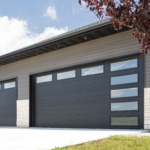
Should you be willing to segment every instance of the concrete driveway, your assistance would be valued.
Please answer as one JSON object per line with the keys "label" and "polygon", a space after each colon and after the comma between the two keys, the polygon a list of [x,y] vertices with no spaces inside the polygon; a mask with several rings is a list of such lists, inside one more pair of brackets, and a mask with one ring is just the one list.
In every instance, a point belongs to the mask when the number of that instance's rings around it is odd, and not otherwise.
{"label": "concrete driveway", "polygon": [[49,150],[56,147],[60,147],[77,144],[93,140],[95,140],[108,137],[112,135],[133,135],[138,134],[142,131],[140,130],[123,130],[95,129],[67,129],[47,128],[9,128],[1,127],[0,130],[0,150]]}

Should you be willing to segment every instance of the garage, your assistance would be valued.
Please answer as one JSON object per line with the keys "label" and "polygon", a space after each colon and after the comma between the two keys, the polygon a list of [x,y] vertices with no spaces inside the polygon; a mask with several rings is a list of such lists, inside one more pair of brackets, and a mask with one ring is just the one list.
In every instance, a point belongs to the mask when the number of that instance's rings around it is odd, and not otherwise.
{"label": "garage", "polygon": [[0,126],[16,126],[16,107],[17,95],[16,80],[7,80],[9,81],[4,81],[0,82]]}
{"label": "garage", "polygon": [[66,68],[53,70],[42,73],[35,74],[31,76],[31,92],[30,115],[30,119],[31,126],[40,127],[72,128],[117,128],[139,129],[143,128],[143,109],[144,105],[143,100],[144,96],[143,92],[144,88],[144,62],[143,57],[138,55],[136,56],[119,58],[114,59],[95,62],[91,62],[86,64],[82,64],[72,67],[71,66]]}

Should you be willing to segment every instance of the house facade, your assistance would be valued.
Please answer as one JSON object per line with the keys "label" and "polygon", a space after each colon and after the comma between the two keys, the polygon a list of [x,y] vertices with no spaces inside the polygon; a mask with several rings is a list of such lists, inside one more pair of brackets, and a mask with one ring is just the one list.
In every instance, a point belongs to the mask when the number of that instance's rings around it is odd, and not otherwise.
{"label": "house facade", "polygon": [[35,44],[7,54],[0,57],[0,126],[34,127],[80,128],[95,128],[118,129],[150,129],[150,53],[145,56],[140,56],[140,46],[136,44],[137,42],[132,35],[132,31],[126,28],[120,31],[115,31],[112,27],[111,23],[108,18],[77,29],[58,36]]}

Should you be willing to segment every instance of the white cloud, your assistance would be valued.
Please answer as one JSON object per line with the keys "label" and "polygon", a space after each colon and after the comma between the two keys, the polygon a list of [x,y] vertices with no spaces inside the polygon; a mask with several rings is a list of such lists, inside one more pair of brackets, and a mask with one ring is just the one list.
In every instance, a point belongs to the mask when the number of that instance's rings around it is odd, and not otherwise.
{"label": "white cloud", "polygon": [[44,13],[44,17],[49,17],[55,20],[57,19],[57,15],[56,8],[53,6],[49,6],[45,12]]}
{"label": "white cloud", "polygon": [[55,36],[63,33],[68,31],[68,27],[58,29],[58,28],[53,27],[49,27],[45,28],[44,32],[39,34],[29,31],[27,22],[25,20],[21,20],[14,18],[9,18],[6,16],[2,17],[0,17],[0,55],[6,54],[7,53],[24,47],[38,42]]}

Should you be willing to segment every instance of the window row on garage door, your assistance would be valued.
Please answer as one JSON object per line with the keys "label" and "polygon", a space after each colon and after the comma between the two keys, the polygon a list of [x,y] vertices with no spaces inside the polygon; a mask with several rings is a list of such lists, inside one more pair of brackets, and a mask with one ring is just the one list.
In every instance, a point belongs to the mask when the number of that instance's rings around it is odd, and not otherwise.
{"label": "window row on garage door", "polygon": [[101,128],[143,128],[143,110],[144,112],[143,100],[144,78],[143,59],[140,55],[139,57],[135,57],[97,63],[89,64],[58,71],[51,71],[47,73],[34,75],[33,77],[34,83],[33,97],[34,105],[31,106],[34,111],[32,114],[32,126],[41,127],[58,127]]}

